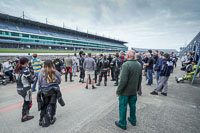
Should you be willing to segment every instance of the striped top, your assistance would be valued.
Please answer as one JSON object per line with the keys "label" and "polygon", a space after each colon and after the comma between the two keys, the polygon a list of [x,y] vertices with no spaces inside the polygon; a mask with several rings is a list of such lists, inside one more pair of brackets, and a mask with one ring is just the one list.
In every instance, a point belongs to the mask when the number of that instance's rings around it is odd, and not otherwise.
{"label": "striped top", "polygon": [[40,74],[38,73],[42,70],[43,64],[40,59],[36,58],[34,59],[32,59],[31,62],[34,72],[34,74]]}

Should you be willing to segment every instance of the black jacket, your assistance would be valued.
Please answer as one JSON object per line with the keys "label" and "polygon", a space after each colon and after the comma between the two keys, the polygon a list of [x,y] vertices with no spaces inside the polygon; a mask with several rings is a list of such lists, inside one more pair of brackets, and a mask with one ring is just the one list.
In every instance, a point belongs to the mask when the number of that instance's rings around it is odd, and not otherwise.
{"label": "black jacket", "polygon": [[120,71],[122,64],[122,60],[121,62],[120,58],[115,58],[111,63],[111,64],[114,68],[114,71]]}
{"label": "black jacket", "polygon": [[79,60],[79,67],[82,68],[83,68],[83,66],[85,59],[84,57],[80,57]]}
{"label": "black jacket", "polygon": [[31,85],[34,81],[34,79],[33,79],[29,70],[28,67],[22,67],[21,71],[17,79],[17,91],[19,95],[24,96],[25,96],[27,91],[31,89]]}
{"label": "black jacket", "polygon": [[109,61],[106,59],[102,59],[99,64],[100,64],[100,71],[103,72],[107,72],[108,70],[109,65]]}

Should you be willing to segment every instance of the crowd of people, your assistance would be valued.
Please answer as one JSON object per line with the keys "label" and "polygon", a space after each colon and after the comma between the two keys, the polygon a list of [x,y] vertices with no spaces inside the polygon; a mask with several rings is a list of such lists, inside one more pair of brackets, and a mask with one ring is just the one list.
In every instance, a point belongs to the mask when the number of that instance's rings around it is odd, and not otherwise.
{"label": "crowd of people", "polygon": [[200,69],[200,65],[198,69],[197,67],[197,64],[199,60],[199,58],[198,53],[197,55],[195,51],[192,52],[184,53],[184,54],[181,58],[182,67],[181,68],[182,71],[185,71],[186,74],[180,77],[175,77],[175,81],[176,79],[177,83],[184,82],[184,80],[188,80],[193,78],[194,75],[197,71],[198,73]]}
{"label": "crowd of people", "polygon": [[[154,75],[156,80],[156,88],[149,94],[156,95],[161,91],[162,96],[167,96],[168,88],[168,80],[176,65],[178,59],[175,52],[165,53],[161,51],[157,51],[148,50],[147,53],[137,53],[132,50],[127,51],[126,53],[122,51],[120,53],[112,54],[96,54],[86,53],[82,50],[81,50],[78,57],[75,52],[73,56],[67,55],[63,58],[56,57],[56,59],[52,60],[41,61],[36,54],[33,54],[31,61],[24,57],[18,58],[12,63],[9,58],[3,65],[3,73],[9,76],[10,82],[17,81],[17,93],[22,96],[24,100],[24,103],[22,109],[22,116],[21,120],[22,122],[30,120],[34,118],[34,116],[29,115],[29,111],[32,105],[32,92],[37,91],[38,110],[40,113],[39,125],[43,127],[47,127],[56,121],[56,101],[62,106],[66,106],[62,96],[59,85],[61,82],[61,77],[63,73],[64,75],[65,82],[74,82],[73,78],[78,76],[76,72],[79,72],[79,83],[85,83],[85,89],[89,89],[89,85],[91,84],[92,89],[96,89],[97,87],[102,85],[102,80],[104,86],[107,86],[108,78],[106,77],[110,76],[113,85],[117,87],[116,95],[119,96],[119,115],[120,120],[115,122],[115,125],[125,130],[127,125],[126,121],[127,103],[130,107],[130,116],[128,119],[130,123],[134,126],[136,125],[136,117],[135,113],[136,107],[137,95],[142,95],[142,72],[147,81],[146,85],[150,87],[153,83]],[[192,54],[188,52],[187,60],[185,55],[181,60],[184,68],[185,64],[196,63],[193,59]],[[191,70],[187,76],[181,79],[177,77],[177,81],[183,80],[189,78],[191,75]],[[38,91],[36,87],[38,81]]]}

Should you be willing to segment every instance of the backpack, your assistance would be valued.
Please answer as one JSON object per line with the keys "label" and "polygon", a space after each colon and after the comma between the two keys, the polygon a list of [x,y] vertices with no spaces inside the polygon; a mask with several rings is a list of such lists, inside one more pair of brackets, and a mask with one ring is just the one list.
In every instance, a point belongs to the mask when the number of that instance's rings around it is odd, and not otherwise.
{"label": "backpack", "polygon": [[171,65],[171,62],[168,61],[166,62],[167,61],[163,62],[162,67],[161,65],[160,76],[168,76],[166,77],[170,76],[171,68],[170,69]]}
{"label": "backpack", "polygon": [[115,62],[115,71],[120,71],[121,65],[122,64],[121,60],[117,58]]}
{"label": "backpack", "polygon": [[121,57],[121,61],[124,62],[125,60],[125,58],[123,54]]}
{"label": "backpack", "polygon": [[107,60],[102,59],[101,61],[102,65],[102,67],[103,69],[107,69],[109,66],[109,61]]}

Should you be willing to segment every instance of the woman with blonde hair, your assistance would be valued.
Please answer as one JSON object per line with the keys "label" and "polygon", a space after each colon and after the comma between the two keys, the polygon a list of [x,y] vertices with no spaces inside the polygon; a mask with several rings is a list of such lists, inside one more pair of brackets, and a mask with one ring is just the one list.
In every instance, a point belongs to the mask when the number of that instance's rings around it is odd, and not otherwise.
{"label": "woman with blonde hair", "polygon": [[64,101],[63,101],[59,86],[59,85],[61,82],[61,75],[55,68],[52,61],[50,60],[46,60],[44,63],[44,68],[39,74],[38,80],[39,82],[40,89],[37,96],[38,108],[39,112],[41,109],[40,116],[39,125],[43,127],[47,127],[51,124],[55,124],[54,123],[56,120],[55,116],[56,110],[56,103],[58,98],[58,102],[63,106],[65,105]]}

